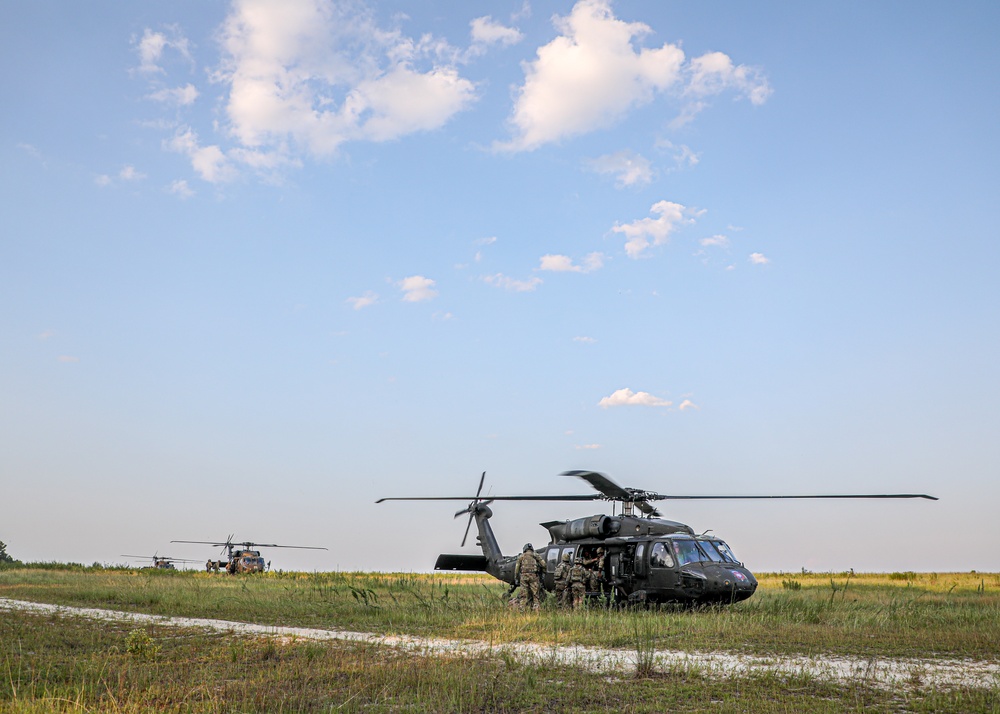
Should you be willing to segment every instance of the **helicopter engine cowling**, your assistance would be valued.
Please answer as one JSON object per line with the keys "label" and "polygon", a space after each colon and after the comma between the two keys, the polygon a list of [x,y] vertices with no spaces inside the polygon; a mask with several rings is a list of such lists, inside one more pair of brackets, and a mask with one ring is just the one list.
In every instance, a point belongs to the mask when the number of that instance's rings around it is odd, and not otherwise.
{"label": "helicopter engine cowling", "polygon": [[619,519],[603,515],[597,515],[568,521],[551,522],[540,524],[549,530],[551,536],[554,541],[571,541],[589,538],[606,538],[615,535],[620,529]]}

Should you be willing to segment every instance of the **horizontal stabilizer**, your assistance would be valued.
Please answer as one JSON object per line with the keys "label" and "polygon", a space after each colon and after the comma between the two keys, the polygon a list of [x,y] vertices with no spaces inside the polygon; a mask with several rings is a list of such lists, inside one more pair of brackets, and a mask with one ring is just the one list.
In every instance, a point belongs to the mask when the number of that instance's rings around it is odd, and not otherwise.
{"label": "horizontal stabilizer", "polygon": [[485,572],[487,570],[488,558],[484,555],[466,555],[440,554],[433,569],[438,570],[477,571]]}

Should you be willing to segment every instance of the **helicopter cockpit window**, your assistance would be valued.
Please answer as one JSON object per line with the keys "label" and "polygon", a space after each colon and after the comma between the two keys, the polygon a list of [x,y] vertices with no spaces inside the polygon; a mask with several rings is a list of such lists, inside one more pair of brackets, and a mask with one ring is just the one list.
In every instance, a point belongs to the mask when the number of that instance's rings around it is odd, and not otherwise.
{"label": "helicopter cockpit window", "polygon": [[650,562],[653,567],[657,567],[670,568],[674,567],[674,560],[668,548],[666,543],[661,542],[657,542],[652,545],[650,556]]}
{"label": "helicopter cockpit window", "polygon": [[673,540],[671,543],[673,548],[674,554],[679,565],[685,565],[689,563],[702,561],[705,557],[698,548],[696,542],[692,540]]}
{"label": "helicopter cockpit window", "polygon": [[726,562],[737,564],[739,562],[729,547],[725,542],[717,541],[713,541],[713,543],[720,553]]}
{"label": "helicopter cockpit window", "polygon": [[717,550],[712,542],[708,541],[698,541],[699,545],[707,557],[708,560],[715,562],[725,562],[723,557]]}
{"label": "helicopter cockpit window", "polygon": [[547,567],[548,572],[554,571],[559,559],[559,548],[549,548],[546,555]]}

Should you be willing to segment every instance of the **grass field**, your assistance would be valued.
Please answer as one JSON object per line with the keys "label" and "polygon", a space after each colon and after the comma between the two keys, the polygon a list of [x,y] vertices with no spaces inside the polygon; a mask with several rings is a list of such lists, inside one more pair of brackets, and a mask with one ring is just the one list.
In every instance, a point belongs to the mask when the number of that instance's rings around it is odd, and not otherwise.
{"label": "grass field", "polygon": [[[0,711],[406,711],[685,711],[752,712],[915,711],[1000,712],[999,688],[883,691],[860,682],[837,686],[806,677],[748,676],[719,679],[691,667],[647,677],[606,677],[564,667],[530,667],[507,657],[425,658],[369,645],[276,640],[21,613],[0,613]],[[216,618],[260,623],[511,642],[576,643],[608,647],[725,651],[762,654],[851,655],[866,657],[964,658],[1000,662],[1000,576],[993,574],[781,574],[760,576],[761,588],[751,600],[721,609],[564,612],[548,608],[538,614],[514,611],[503,603],[504,585],[486,577],[450,574],[270,573],[264,576],[234,577],[201,573],[89,569],[0,569],[0,597],[168,615]]]}

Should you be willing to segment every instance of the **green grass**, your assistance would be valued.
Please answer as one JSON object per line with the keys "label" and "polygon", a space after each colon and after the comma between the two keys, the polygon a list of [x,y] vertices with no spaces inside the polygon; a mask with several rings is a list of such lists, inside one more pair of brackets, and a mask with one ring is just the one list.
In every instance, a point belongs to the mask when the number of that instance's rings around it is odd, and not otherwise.
{"label": "green grass", "polygon": [[373,645],[210,634],[195,630],[92,621],[76,617],[22,613],[0,615],[0,711],[21,714],[40,712],[317,712],[321,711],[410,712],[673,712],[800,712],[807,713],[860,712],[1000,712],[1000,699],[996,690],[957,690],[924,692],[871,690],[862,683],[839,687],[803,677],[763,676],[713,679],[695,668],[679,668],[652,676],[597,676],[572,667],[528,667],[508,657],[437,658],[421,657]]}
{"label": "green grass", "polygon": [[438,636],[505,642],[575,643],[610,647],[633,647],[638,626],[659,649],[716,650],[761,654],[837,654],[867,657],[964,657],[1000,661],[1000,576],[993,574],[777,574],[760,576],[761,587],[751,600],[731,606],[694,611],[677,607],[638,611],[560,611],[549,602],[541,613],[519,612],[504,606],[505,585],[486,576],[459,574],[270,573],[263,576],[224,576],[195,572],[95,569],[49,569],[0,568],[0,596],[71,605],[119,609],[156,614],[216,618],[268,624]]}

